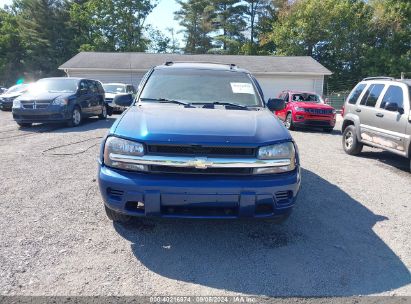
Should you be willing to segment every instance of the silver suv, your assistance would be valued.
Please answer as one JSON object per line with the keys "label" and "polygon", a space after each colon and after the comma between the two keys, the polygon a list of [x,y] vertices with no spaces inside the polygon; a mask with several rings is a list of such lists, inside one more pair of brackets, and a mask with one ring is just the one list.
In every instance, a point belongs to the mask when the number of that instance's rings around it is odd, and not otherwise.
{"label": "silver suv", "polygon": [[410,161],[410,171],[411,169],[411,109],[410,105],[411,95],[411,80],[402,79],[398,80],[387,77],[373,77],[364,79],[353,89],[346,101],[343,110],[343,115],[344,119],[342,127],[343,136],[342,141],[345,152],[351,155],[355,155],[360,153],[364,145],[380,148],[402,156],[407,157]]}

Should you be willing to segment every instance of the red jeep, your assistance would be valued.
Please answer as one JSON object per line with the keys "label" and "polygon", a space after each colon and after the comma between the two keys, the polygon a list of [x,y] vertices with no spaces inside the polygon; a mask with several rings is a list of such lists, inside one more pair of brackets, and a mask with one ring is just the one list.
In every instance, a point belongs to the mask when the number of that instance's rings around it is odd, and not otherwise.
{"label": "red jeep", "polygon": [[310,92],[284,91],[278,97],[286,102],[286,106],[283,110],[274,112],[282,122],[283,120],[286,128],[292,130],[297,127],[314,127],[321,128],[327,132],[332,132],[336,121],[336,110],[331,106],[325,103],[321,96],[315,93]]}

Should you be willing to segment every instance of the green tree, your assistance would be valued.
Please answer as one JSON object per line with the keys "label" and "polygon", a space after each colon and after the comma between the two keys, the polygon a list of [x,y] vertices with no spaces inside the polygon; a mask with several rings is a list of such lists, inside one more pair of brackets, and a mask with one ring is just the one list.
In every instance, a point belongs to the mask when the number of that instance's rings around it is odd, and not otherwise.
{"label": "green tree", "polygon": [[375,34],[373,43],[365,57],[367,69],[365,72],[369,75],[386,75],[395,77],[399,77],[402,71],[407,77],[411,77],[411,2],[403,0],[372,0],[370,3],[373,14],[369,28]]}
{"label": "green tree", "polygon": [[151,27],[147,30],[148,32],[148,38],[150,41],[148,51],[152,53],[167,53],[170,45],[171,39],[161,32],[160,30]]}
{"label": "green tree", "polygon": [[210,17],[214,30],[217,34],[214,38],[215,43],[217,47],[221,47],[225,53],[232,54],[238,54],[240,51],[242,46],[245,42],[244,32],[246,29],[246,25],[245,17],[246,7],[241,0],[212,0],[209,10],[211,12]]}
{"label": "green tree", "polygon": [[175,12],[175,19],[179,21],[180,25],[185,29],[183,30],[185,43],[184,52],[196,54],[197,53],[205,53],[212,48],[210,34],[212,30],[209,13],[209,2],[205,0],[175,0],[181,6],[180,10]]}
{"label": "green tree", "polygon": [[249,40],[246,45],[245,53],[251,55],[255,55],[258,51],[259,29],[258,25],[261,19],[262,19],[274,11],[272,8],[272,3],[268,0],[244,0],[245,6],[244,14],[246,18],[248,26],[247,26],[249,33]]}
{"label": "green tree", "polygon": [[25,57],[25,51],[19,31],[17,19],[14,13],[8,10],[0,9],[0,84],[9,86],[15,83],[16,79],[20,78],[24,69],[23,65],[23,61]]}
{"label": "green tree", "polygon": [[371,9],[367,3],[361,0],[300,0],[284,6],[279,14],[278,19],[273,25],[272,31],[269,36],[276,46],[276,53],[280,55],[311,56],[335,73],[331,79],[331,84],[342,83],[347,88],[352,87],[353,83],[364,75],[364,58],[372,42],[373,33],[369,31],[368,25],[371,21],[372,17]]}
{"label": "green tree", "polygon": [[75,51],[72,44],[73,33],[68,26],[69,17],[68,10],[68,3],[63,0],[15,0],[13,3],[13,9],[16,13],[18,28],[25,50],[24,67],[33,77],[37,78],[52,75],[59,75],[62,73],[57,70],[57,66],[71,57],[72,57]]}
{"label": "green tree", "polygon": [[72,26],[76,31],[76,42],[81,50],[112,51],[143,51],[147,49],[149,41],[144,36],[144,32],[146,28],[145,21],[149,14],[156,5],[158,1],[150,0],[142,0],[138,1],[130,0],[90,0],[74,2],[71,7],[70,12]]}

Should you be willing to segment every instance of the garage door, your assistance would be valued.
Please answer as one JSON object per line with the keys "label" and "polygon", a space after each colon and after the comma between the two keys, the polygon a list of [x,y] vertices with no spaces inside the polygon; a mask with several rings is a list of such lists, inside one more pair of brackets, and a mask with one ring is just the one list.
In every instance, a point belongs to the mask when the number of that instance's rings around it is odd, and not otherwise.
{"label": "garage door", "polygon": [[286,76],[274,77],[262,77],[256,76],[263,90],[265,98],[269,98],[278,97],[279,93],[284,90],[292,90],[309,91],[313,91],[322,94],[322,84],[321,79],[309,78],[303,78]]}

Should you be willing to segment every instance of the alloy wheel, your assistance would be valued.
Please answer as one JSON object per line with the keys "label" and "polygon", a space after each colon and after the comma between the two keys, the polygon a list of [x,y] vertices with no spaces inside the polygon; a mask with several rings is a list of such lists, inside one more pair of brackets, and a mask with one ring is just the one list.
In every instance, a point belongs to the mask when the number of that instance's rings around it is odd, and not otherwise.
{"label": "alloy wheel", "polygon": [[347,150],[350,150],[352,148],[354,140],[353,135],[354,134],[350,131],[348,131],[345,135],[344,140],[345,146]]}

